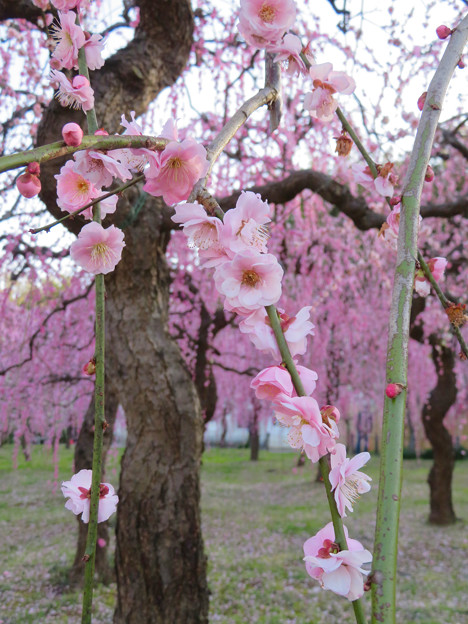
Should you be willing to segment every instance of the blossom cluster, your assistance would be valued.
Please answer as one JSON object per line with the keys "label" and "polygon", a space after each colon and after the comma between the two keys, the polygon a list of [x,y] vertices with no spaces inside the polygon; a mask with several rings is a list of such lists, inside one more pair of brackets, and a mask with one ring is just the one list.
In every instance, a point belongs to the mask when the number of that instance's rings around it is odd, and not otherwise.
{"label": "blossom cluster", "polygon": [[[84,469],[72,476],[71,480],[63,482],[61,487],[63,495],[68,499],[64,506],[76,515],[80,515],[83,522],[88,524],[90,513],[90,506],[92,475],[92,471]],[[113,486],[108,483],[101,483],[99,493],[98,518],[98,523],[105,521],[115,512],[118,502],[118,497],[115,493]]]}
{"label": "blossom cluster", "polygon": [[[330,479],[339,515],[344,517],[361,494],[368,491],[370,478],[359,470],[369,459],[369,453],[361,453],[351,460],[347,458],[345,446],[336,442],[339,437],[338,423],[340,415],[336,407],[328,405],[321,407],[313,396],[318,378],[317,372],[298,364],[297,357],[306,353],[308,336],[313,334],[314,326],[310,320],[310,307],[304,307],[293,317],[271,307],[280,300],[283,271],[274,255],[268,252],[268,228],[272,215],[270,206],[257,194],[247,191],[240,194],[235,207],[226,213],[223,220],[208,215],[201,204],[187,203],[176,206],[173,220],[181,225],[191,247],[196,247],[204,267],[214,268],[214,285],[223,300],[225,309],[239,315],[239,329],[249,337],[257,349],[272,356],[276,363],[260,372],[250,383],[258,398],[272,401],[276,419],[282,425],[289,428],[287,439],[292,448],[301,450],[313,463],[330,454]],[[370,560],[367,551],[353,539],[350,551],[341,550],[334,544],[333,558],[323,545],[315,552],[307,550],[306,555],[315,557],[312,576],[320,581],[322,586],[354,600],[364,592],[361,564]],[[295,361],[295,367],[302,387],[300,393],[284,363],[275,338],[269,314],[276,314],[289,350]],[[314,542],[321,539],[320,532]],[[324,539],[329,539],[329,529]],[[318,573],[320,561],[323,565]],[[350,555],[351,550],[358,553]]]}

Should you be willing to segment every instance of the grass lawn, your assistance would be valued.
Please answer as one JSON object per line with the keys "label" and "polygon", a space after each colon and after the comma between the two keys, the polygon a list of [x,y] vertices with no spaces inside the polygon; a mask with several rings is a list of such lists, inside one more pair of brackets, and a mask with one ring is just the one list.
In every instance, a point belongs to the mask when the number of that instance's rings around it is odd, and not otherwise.
{"label": "grass lawn", "polygon": [[[329,521],[322,484],[315,483],[316,467],[309,466],[296,470],[297,454],[262,452],[258,463],[249,462],[247,449],[209,449],[203,457],[202,496],[204,535],[209,565],[209,581],[212,594],[210,621],[225,624],[330,624],[354,621],[349,602],[323,590],[306,574],[302,559],[302,543]],[[18,470],[12,469],[12,447],[4,446],[0,450],[0,624],[79,624],[81,595],[66,585],[66,572],[74,554],[76,521],[64,507],[59,483],[71,477],[72,451],[60,448],[56,482],[51,452],[41,446],[35,447],[30,463],[18,456]],[[426,481],[430,461],[406,461],[400,538],[399,601],[398,624],[468,624],[468,535],[465,522],[442,528],[428,526],[428,488]],[[376,493],[375,487],[356,504],[355,512],[345,520],[351,536],[372,550]],[[454,501],[457,517],[466,518],[468,511],[468,464],[465,460],[455,466]],[[99,585],[95,594],[95,624],[112,623],[115,586]],[[110,458],[106,479],[117,485],[118,459]],[[372,458],[368,472],[376,482],[379,461]]]}

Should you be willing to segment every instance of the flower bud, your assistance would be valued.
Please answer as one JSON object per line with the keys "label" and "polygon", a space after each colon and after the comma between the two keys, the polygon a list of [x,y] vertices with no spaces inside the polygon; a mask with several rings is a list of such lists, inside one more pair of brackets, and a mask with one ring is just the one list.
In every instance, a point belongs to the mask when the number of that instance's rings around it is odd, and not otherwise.
{"label": "flower bud", "polygon": [[17,188],[21,195],[27,198],[31,198],[35,196],[39,193],[41,189],[41,185],[40,181],[38,177],[32,174],[27,172],[19,176],[16,182]]}
{"label": "flower bud", "polygon": [[427,95],[427,91],[424,91],[418,99],[417,104],[419,110],[422,111],[424,107],[425,102]]}
{"label": "flower bud", "polygon": [[389,202],[391,206],[397,206],[400,202],[401,204],[401,196],[398,195],[394,195],[394,196],[390,198]]}
{"label": "flower bud", "polygon": [[96,362],[94,358],[93,358],[83,366],[82,372],[86,375],[91,376],[95,374],[96,370]]}
{"label": "flower bud", "polygon": [[83,136],[83,132],[81,128],[78,124],[72,122],[64,125],[62,129],[62,136],[65,143],[69,146],[73,146],[77,147],[81,144]]}
{"label": "flower bud", "polygon": [[437,35],[439,39],[443,40],[447,38],[451,35],[453,31],[448,27],[445,25],[440,25],[436,30]]}
{"label": "flower bud", "polygon": [[434,172],[431,166],[429,165],[428,165],[426,170],[425,179],[426,182],[432,182],[435,176]]}
{"label": "flower bud", "polygon": [[465,68],[465,64],[463,60],[462,59],[461,57],[457,65],[459,67],[457,68],[463,69]]}
{"label": "flower bud", "polygon": [[387,397],[393,399],[400,394],[405,387],[405,386],[399,383],[389,383],[386,388],[385,392],[386,392]]}
{"label": "flower bud", "polygon": [[33,175],[38,176],[40,173],[40,164],[37,162],[32,162],[27,165],[27,172]]}

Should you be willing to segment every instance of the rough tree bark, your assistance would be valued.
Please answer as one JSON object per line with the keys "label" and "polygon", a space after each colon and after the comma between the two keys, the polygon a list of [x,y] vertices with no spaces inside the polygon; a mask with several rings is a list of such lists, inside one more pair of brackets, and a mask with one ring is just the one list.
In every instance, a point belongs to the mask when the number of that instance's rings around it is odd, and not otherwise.
{"label": "rough tree bark", "polygon": [[433,449],[434,459],[428,478],[430,489],[430,509],[429,522],[438,525],[446,525],[454,523],[456,519],[452,501],[452,482],[455,463],[455,454],[451,435],[444,425],[443,421],[450,407],[455,403],[457,394],[456,377],[454,369],[455,361],[453,349],[443,343],[437,335],[431,335],[429,339],[437,375],[437,382],[423,408],[422,417],[425,433]]}
{"label": "rough tree bark", "polygon": [[118,591],[118,602],[115,618],[116,624],[207,622],[208,597],[199,508],[199,473],[202,445],[203,424],[195,389],[177,346],[168,331],[169,272],[164,256],[168,235],[161,232],[162,202],[159,211],[155,206],[141,211],[137,221],[126,232],[126,250],[116,270],[106,278],[108,331],[110,342],[120,346],[109,354],[108,365],[126,414],[128,431],[127,445],[122,461],[117,528],[116,564]]}
{"label": "rough tree bark", "polygon": [[[94,438],[94,394],[85,415],[83,423],[76,441],[74,456],[74,469],[75,473],[83,469],[92,469],[93,442]],[[95,569],[98,577],[103,583],[107,584],[113,580],[115,575],[109,563],[108,556],[109,534],[108,521],[98,524],[98,538],[103,539],[107,545],[103,547],[98,547],[96,552]],[[117,396],[115,392],[110,391],[110,384],[106,382],[106,397],[105,410],[107,426],[103,440],[102,481],[107,481],[104,477],[106,456],[112,441],[114,424],[118,406]],[[85,550],[88,526],[82,522],[81,518],[77,517],[78,529],[78,538],[74,561],[70,573],[70,582],[75,583],[81,583],[84,575],[84,565],[82,559]]]}

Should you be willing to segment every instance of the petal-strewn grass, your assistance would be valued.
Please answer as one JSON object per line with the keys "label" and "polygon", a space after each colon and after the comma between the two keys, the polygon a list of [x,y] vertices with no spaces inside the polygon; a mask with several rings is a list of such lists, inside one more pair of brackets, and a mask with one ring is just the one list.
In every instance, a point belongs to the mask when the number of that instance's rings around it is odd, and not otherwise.
{"label": "petal-strewn grass", "polygon": [[[205,543],[208,556],[211,597],[210,621],[225,624],[329,624],[335,622],[353,622],[352,610],[346,600],[324,591],[306,575],[302,559],[302,543],[328,522],[323,486],[315,481],[316,468],[309,465],[296,469],[297,454],[261,452],[260,462],[253,463],[248,460],[248,450],[210,449],[204,454],[202,500]],[[76,519],[65,508],[59,485],[72,475],[72,450],[60,449],[58,487],[54,488],[51,452],[39,446],[33,449],[32,461],[26,463],[21,456],[16,472],[11,465],[12,448],[5,446],[0,449],[0,596],[0,623],[76,624],[80,621],[81,595],[67,585],[67,570],[74,554]],[[406,624],[468,624],[468,568],[465,563],[468,552],[468,535],[463,520],[450,527],[434,527],[427,524],[428,506],[428,488],[426,481],[430,461],[407,461],[405,465],[402,518],[400,533],[399,606],[397,621]],[[351,535],[372,550],[378,458],[373,458],[367,471],[373,478],[373,489],[355,505],[355,512],[344,520]],[[465,519],[468,513],[468,461],[456,464],[454,496],[457,515]],[[97,586],[95,623],[112,623],[115,586]],[[117,486],[116,463],[107,470],[106,479]]]}

